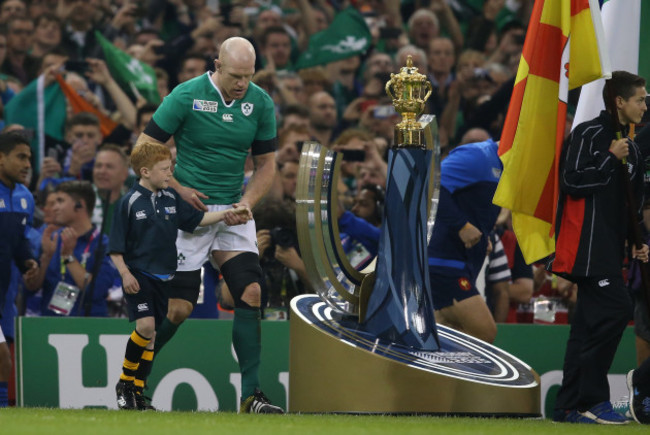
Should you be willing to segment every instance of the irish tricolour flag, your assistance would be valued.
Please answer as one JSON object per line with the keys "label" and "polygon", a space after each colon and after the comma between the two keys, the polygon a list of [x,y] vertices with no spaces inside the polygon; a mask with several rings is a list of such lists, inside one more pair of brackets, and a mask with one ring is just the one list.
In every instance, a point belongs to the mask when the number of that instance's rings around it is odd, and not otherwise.
{"label": "irish tricolour flag", "polygon": [[[623,70],[640,75],[650,81],[650,2],[646,0],[604,0],[602,7],[602,18],[606,43],[606,47],[610,57],[612,70]],[[597,116],[604,107],[602,96],[602,91],[605,80],[602,79],[583,86],[574,120],[574,126]]]}

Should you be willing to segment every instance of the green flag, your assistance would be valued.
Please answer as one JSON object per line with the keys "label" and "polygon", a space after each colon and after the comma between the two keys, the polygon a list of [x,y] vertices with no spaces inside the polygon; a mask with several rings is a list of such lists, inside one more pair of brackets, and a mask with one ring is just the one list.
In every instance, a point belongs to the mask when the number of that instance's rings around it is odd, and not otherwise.
{"label": "green flag", "polygon": [[116,47],[100,33],[96,31],[95,34],[103,50],[106,61],[112,75],[126,93],[133,94],[133,88],[148,101],[155,104],[160,104],[160,97],[157,88],[157,82],[154,69],[150,66],[130,56],[126,53]]}
{"label": "green flag", "polygon": [[39,78],[29,83],[26,87],[7,103],[5,107],[5,124],[19,124],[26,128],[34,130],[35,135],[31,143],[32,151],[35,158],[35,172],[38,172],[42,161],[45,144],[45,137],[48,136],[56,140],[62,140],[64,136],[64,129],[66,118],[66,99],[59,85],[55,82],[47,87],[44,87],[44,76],[39,76]]}
{"label": "green flag", "polygon": [[362,15],[354,7],[350,7],[337,14],[331,25],[326,29],[311,36],[309,42],[309,46],[306,52],[302,54],[296,65],[296,69],[301,69],[332,62],[354,56],[366,52],[370,45],[372,40],[370,31]]}

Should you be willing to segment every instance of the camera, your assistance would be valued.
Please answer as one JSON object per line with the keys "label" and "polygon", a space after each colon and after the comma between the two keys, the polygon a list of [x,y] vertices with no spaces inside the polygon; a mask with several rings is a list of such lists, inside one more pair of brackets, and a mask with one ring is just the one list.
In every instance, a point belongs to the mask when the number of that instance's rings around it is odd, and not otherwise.
{"label": "camera", "polygon": [[395,39],[399,38],[402,33],[402,29],[400,28],[386,27],[381,27],[379,35],[381,39]]}
{"label": "camera", "polygon": [[364,162],[365,160],[365,151],[363,150],[345,150],[345,149],[341,151],[343,161],[350,162]]}
{"label": "camera", "polygon": [[295,234],[292,230],[285,228],[280,227],[276,227],[270,230],[271,245],[272,247],[279,246],[285,248],[293,247],[297,247],[297,238]]}
{"label": "camera", "polygon": [[88,71],[90,67],[88,62],[83,60],[69,60],[65,62],[64,67],[65,71],[74,72],[78,74],[83,75]]}
{"label": "camera", "polygon": [[385,119],[397,114],[396,110],[395,109],[392,104],[388,104],[386,105],[379,105],[374,108],[373,113],[373,117],[377,119]]}

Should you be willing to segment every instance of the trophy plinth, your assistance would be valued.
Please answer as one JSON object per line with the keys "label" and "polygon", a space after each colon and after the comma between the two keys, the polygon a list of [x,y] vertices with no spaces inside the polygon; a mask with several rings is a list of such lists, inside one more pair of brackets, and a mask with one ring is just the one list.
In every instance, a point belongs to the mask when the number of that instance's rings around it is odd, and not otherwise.
{"label": "trophy plinth", "polygon": [[386,91],[393,101],[394,108],[402,117],[402,121],[396,125],[394,136],[394,147],[398,148],[417,147],[423,148],[427,146],[422,126],[415,120],[424,110],[426,101],[430,97],[432,90],[431,84],[423,74],[419,73],[417,68],[413,66],[412,57],[408,55],[406,66],[401,68],[400,74],[391,74],[391,79],[386,85]]}

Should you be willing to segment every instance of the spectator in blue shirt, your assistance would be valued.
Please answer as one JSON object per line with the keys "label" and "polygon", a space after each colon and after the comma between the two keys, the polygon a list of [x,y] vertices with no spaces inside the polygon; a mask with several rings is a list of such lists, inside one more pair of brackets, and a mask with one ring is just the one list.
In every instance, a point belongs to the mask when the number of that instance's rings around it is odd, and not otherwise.
{"label": "spectator in blue shirt", "polygon": [[[56,186],[55,201],[53,209],[55,225],[48,225],[44,231],[41,242],[42,250],[40,261],[43,266],[40,271],[34,278],[25,282],[26,286],[30,291],[43,287],[42,315],[65,314],[75,316],[82,315],[82,300],[88,297],[87,288],[92,279],[95,261],[101,261],[95,281],[90,315],[98,317],[107,316],[106,296],[116,277],[117,271],[108,257],[95,258],[98,243],[108,244],[108,238],[100,233],[99,229],[92,224],[91,219],[95,202],[95,195],[92,185],[86,181],[67,181]],[[57,300],[52,300],[55,293],[60,294],[71,286],[76,287],[77,295],[75,300],[74,294],[68,294],[71,307],[56,306]]]}

